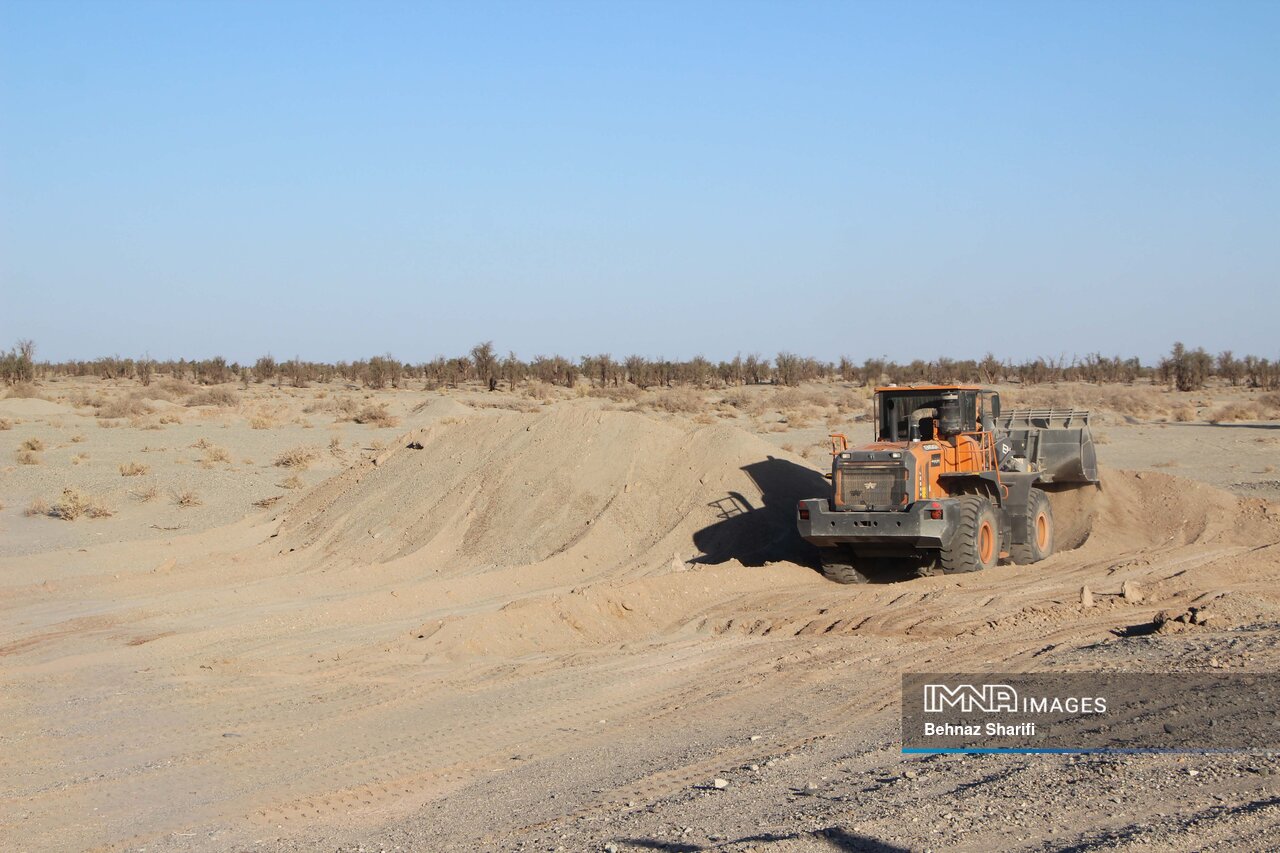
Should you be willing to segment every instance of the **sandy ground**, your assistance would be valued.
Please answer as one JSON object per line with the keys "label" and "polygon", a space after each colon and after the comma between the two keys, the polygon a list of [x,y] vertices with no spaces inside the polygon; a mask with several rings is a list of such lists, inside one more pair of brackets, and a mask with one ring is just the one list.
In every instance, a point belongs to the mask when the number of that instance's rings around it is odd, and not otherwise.
{"label": "sandy ground", "polygon": [[[42,384],[39,399],[0,399],[0,614],[0,837],[10,850],[1143,850],[1274,849],[1280,842],[1280,759],[1271,756],[909,757],[898,752],[898,683],[903,670],[1275,671],[1279,665],[1280,423],[1207,423],[1209,413],[1249,392],[1223,388],[1190,398],[1153,389],[1052,389],[1076,404],[1094,399],[1105,488],[1056,507],[1088,540],[1035,566],[845,588],[823,580],[791,526],[795,499],[822,493],[828,430],[869,439],[864,390],[832,386],[665,395],[532,389],[515,392],[232,387],[226,405],[185,406],[180,387],[155,400],[130,383],[67,381]],[[1215,614],[1208,624],[1143,635],[1124,630],[1194,605]],[[51,517],[69,487],[103,517]],[[395,425],[355,424],[351,411],[384,402]],[[1125,580],[1140,585],[1140,602],[1118,595]]]}

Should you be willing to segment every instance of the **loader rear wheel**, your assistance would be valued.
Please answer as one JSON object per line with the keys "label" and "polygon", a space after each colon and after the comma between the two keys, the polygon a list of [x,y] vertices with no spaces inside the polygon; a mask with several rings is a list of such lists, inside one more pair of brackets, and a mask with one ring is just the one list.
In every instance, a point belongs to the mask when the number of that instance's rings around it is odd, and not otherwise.
{"label": "loader rear wheel", "polygon": [[982,497],[970,495],[959,498],[959,518],[952,538],[941,551],[939,561],[942,568],[946,573],[966,573],[993,567],[998,563],[1000,553],[999,526],[995,510],[991,503]]}
{"label": "loader rear wheel", "polygon": [[832,581],[843,584],[864,584],[869,581],[869,577],[855,566],[855,559],[853,551],[846,547],[820,549],[820,556],[823,575]]}
{"label": "loader rear wheel", "polygon": [[1038,562],[1050,556],[1054,550],[1054,524],[1051,506],[1047,496],[1041,489],[1033,488],[1030,493],[1026,509],[1026,524],[1028,542],[1022,543],[1013,543],[1010,547],[1010,559],[1017,564],[1030,564]]}

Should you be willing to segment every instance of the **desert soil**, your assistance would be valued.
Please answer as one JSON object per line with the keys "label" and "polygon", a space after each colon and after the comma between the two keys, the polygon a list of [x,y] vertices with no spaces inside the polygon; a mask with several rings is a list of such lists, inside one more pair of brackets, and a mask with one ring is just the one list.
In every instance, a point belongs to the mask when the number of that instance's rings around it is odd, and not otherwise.
{"label": "desert soil", "polygon": [[[902,671],[1276,671],[1280,664],[1280,422],[1208,423],[1209,412],[1249,392],[1225,388],[1187,397],[1148,387],[1036,389],[1094,409],[1104,487],[1054,504],[1070,548],[1035,566],[845,587],[825,581],[792,526],[795,500],[823,493],[828,430],[868,440],[865,390],[841,386],[658,393],[388,389],[232,387],[222,405],[185,406],[179,382],[153,394],[128,382],[42,382],[38,397],[0,399],[0,751],[0,846],[7,850],[1202,850],[1280,847],[1280,758],[1270,755],[904,757],[899,750],[899,681]],[[1175,616],[1194,606],[1213,618],[1144,633],[1161,611]],[[387,419],[353,423],[351,412],[383,402]],[[67,504],[100,510],[59,519]]]}

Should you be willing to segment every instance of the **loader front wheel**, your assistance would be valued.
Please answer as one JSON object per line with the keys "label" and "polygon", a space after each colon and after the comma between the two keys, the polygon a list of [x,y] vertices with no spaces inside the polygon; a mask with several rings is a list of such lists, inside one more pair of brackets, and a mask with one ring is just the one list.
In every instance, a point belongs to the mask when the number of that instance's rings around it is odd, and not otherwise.
{"label": "loader front wheel", "polygon": [[855,559],[853,551],[846,547],[820,548],[820,555],[822,571],[827,578],[835,582],[843,584],[864,584],[869,581],[869,577],[855,566]]}
{"label": "loader front wheel", "polygon": [[1027,541],[1023,543],[1015,543],[1010,546],[1010,557],[1015,564],[1030,564],[1038,562],[1050,556],[1054,550],[1054,526],[1051,506],[1047,496],[1041,489],[1031,488],[1026,510],[1026,521]]}
{"label": "loader front wheel", "polygon": [[959,507],[959,518],[951,541],[942,549],[939,559],[940,565],[946,573],[966,573],[994,567],[998,562],[1000,554],[999,526],[995,510],[991,503],[982,497],[968,495],[958,499]]}

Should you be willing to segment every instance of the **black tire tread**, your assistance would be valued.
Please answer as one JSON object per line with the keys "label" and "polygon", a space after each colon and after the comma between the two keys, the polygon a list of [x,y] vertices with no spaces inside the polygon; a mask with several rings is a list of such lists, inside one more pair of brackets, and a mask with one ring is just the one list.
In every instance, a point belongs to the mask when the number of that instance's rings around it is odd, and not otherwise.
{"label": "black tire tread", "polygon": [[[1029,541],[1024,543],[1011,543],[1009,548],[1010,558],[1014,564],[1027,565],[1041,561],[1053,553],[1055,542],[1055,532],[1051,505],[1044,491],[1033,487],[1024,511],[1026,528]],[[1049,522],[1049,548],[1044,554],[1040,552],[1034,540],[1034,520],[1041,507],[1045,509]]]}
{"label": "black tire tread", "polygon": [[[973,495],[966,495],[958,498],[959,510],[959,517],[952,540],[944,546],[939,555],[939,564],[946,574],[975,572],[983,568],[978,551],[978,525],[983,514],[992,510],[991,504],[985,498]],[[994,528],[997,536],[996,551],[1000,552],[998,538],[999,526],[996,522]]]}
{"label": "black tire tread", "polygon": [[842,584],[864,584],[869,582],[869,576],[858,570],[854,564],[852,553],[845,549],[822,549],[821,560],[822,573],[830,580]]}

